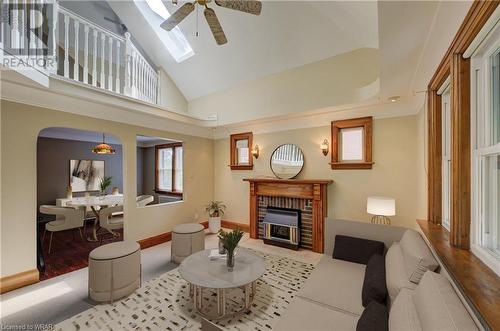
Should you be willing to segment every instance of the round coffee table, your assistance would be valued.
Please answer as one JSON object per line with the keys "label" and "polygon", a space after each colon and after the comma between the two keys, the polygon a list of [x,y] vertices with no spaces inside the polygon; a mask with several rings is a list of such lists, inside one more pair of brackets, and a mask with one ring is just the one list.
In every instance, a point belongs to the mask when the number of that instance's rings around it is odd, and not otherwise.
{"label": "round coffee table", "polygon": [[[182,278],[190,284],[190,294],[192,297],[195,310],[203,316],[212,319],[219,319],[226,316],[226,300],[225,295],[226,289],[242,288],[244,295],[243,301],[244,305],[242,309],[231,313],[237,313],[246,311],[250,308],[256,292],[256,282],[265,272],[265,264],[264,259],[244,248],[238,248],[235,257],[233,272],[229,272],[226,265],[226,259],[209,260],[209,255],[211,250],[206,250],[195,253],[184,259],[179,267],[179,272]],[[217,300],[217,314],[214,316],[203,311],[203,289],[215,289]]]}

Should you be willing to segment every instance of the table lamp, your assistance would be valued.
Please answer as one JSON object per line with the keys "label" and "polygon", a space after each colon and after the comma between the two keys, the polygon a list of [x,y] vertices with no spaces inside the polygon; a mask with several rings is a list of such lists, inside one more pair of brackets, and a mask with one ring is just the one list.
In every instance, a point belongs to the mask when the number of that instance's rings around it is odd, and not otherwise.
{"label": "table lamp", "polygon": [[390,220],[388,216],[395,216],[395,199],[387,197],[381,197],[373,196],[367,198],[367,213],[374,215],[371,220],[372,223],[390,225]]}

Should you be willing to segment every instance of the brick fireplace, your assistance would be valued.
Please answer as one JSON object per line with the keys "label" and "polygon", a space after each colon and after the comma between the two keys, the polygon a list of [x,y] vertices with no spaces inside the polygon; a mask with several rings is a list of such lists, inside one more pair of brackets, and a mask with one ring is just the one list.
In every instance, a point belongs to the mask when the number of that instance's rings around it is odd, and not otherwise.
{"label": "brick fireplace", "polygon": [[324,219],[327,215],[327,186],[334,181],[328,180],[289,180],[269,178],[250,178],[243,181],[249,181],[250,187],[250,237],[255,239],[262,238],[263,230],[262,222],[265,216],[267,207],[275,207],[297,209],[301,211],[300,243],[300,247],[322,253],[324,249],[324,235],[323,231],[324,223]]}

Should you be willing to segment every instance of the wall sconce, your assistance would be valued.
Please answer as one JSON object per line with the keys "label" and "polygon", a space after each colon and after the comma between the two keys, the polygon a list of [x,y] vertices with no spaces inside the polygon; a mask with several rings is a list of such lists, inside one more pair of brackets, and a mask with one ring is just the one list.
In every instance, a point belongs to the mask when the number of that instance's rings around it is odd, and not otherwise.
{"label": "wall sconce", "polygon": [[257,159],[258,159],[260,151],[259,146],[257,145],[255,145],[252,150],[251,152],[254,158],[255,157]]}
{"label": "wall sconce", "polygon": [[327,139],[324,139],[324,140],[320,146],[321,149],[323,154],[326,156],[328,154],[329,150],[329,143]]}

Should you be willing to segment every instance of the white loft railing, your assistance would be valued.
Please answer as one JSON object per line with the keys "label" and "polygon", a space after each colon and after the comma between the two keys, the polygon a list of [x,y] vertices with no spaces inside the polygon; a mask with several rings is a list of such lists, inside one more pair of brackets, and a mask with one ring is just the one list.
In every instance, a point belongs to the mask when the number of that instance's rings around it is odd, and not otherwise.
{"label": "white loft railing", "polygon": [[58,73],[66,78],[81,82],[99,88],[118,93],[144,101],[156,104],[158,99],[159,75],[137,49],[130,39],[130,35],[127,31],[124,37],[107,30],[72,12],[58,5],[58,20],[56,33],[62,42],[59,47],[59,54],[64,57],[58,61],[64,61]]}
{"label": "white loft railing", "polygon": [[[25,59],[27,63],[35,63],[31,68],[41,71],[48,75],[54,74],[101,89],[114,92],[154,104],[158,103],[159,74],[151,65],[132,42],[129,33],[122,36],[105,29],[82,17],[58,5],[57,1],[51,0],[32,0],[28,2],[20,0],[8,0],[2,9],[7,8],[3,14],[2,26],[5,38],[1,38],[0,42],[2,57],[8,56]],[[37,29],[27,28],[39,25]],[[41,62],[36,60],[51,60]],[[50,67],[46,63],[53,63]],[[45,25],[44,20],[50,23]]]}

